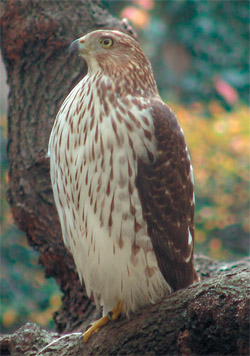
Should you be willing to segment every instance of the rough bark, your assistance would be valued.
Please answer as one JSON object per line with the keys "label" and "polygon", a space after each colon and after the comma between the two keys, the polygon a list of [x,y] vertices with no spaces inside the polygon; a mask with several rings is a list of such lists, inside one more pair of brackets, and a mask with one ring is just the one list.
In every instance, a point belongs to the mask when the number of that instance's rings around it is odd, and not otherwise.
{"label": "rough bark", "polygon": [[[90,355],[126,355],[131,354],[146,355],[249,355],[249,306],[250,294],[249,279],[250,267],[247,259],[235,264],[216,263],[204,257],[198,257],[197,262],[197,271],[205,280],[195,284],[186,289],[181,290],[164,299],[160,303],[151,306],[138,312],[129,319],[125,319],[110,323],[104,327],[96,334],[92,335],[87,344],[83,343],[81,333],[70,333],[63,336],[43,330],[35,324],[27,324],[13,334],[4,336],[0,339],[2,354],[19,356],[26,355],[56,355],[65,356]],[[208,275],[215,275],[209,279]]]}
{"label": "rough bark", "polygon": [[48,139],[55,115],[64,97],[76,83],[86,72],[85,62],[76,56],[69,55],[67,49],[72,40],[95,28],[116,28],[135,35],[125,22],[121,22],[113,18],[99,5],[99,1],[83,0],[69,2],[60,0],[46,1],[27,0],[23,1],[10,0],[2,4],[2,53],[6,65],[10,90],[8,108],[8,153],[10,182],[8,192],[8,198],[14,218],[21,230],[25,231],[30,245],[40,252],[40,262],[44,267],[47,276],[54,277],[63,293],[63,303],[61,308],[54,316],[57,333],[50,333],[33,324],[27,324],[12,335],[1,336],[1,351],[3,355],[33,355],[54,340],[54,344],[39,354],[44,355],[123,354],[162,354],[203,355],[222,354],[233,355],[248,354],[248,315],[247,308],[249,299],[247,267],[248,262],[244,261],[234,269],[232,265],[223,265],[224,272],[220,271],[222,265],[201,257],[196,259],[197,269],[202,277],[212,277],[199,284],[165,298],[162,302],[141,311],[127,320],[121,320],[114,324],[110,323],[84,345],[77,334],[71,334],[58,340],[60,332],[69,332],[83,329],[97,316],[97,312],[80,284],[72,258],[65,249],[62,242],[57,213],[54,206],[49,176],[49,162],[46,158]]}

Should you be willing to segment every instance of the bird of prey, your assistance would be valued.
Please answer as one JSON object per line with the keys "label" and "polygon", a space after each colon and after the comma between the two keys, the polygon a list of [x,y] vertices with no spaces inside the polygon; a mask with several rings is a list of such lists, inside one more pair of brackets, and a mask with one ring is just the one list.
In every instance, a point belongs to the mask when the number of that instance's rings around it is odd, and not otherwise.
{"label": "bird of prey", "polygon": [[193,264],[194,228],[194,191],[193,170],[183,132],[174,113],[160,98],[149,61],[136,40],[124,33],[114,30],[96,30],[74,41],[71,45],[71,50],[76,51],[85,59],[88,69],[87,73],[66,97],[57,114],[49,141],[50,171],[55,203],[58,211],[64,243],[73,256],[80,279],[84,282],[88,296],[94,299],[96,305],[102,307],[103,317],[92,325],[84,334],[84,342],[95,331],[108,322],[110,315],[114,320],[121,314],[127,315],[151,303],[155,303],[168,294],[191,284],[197,279]]}

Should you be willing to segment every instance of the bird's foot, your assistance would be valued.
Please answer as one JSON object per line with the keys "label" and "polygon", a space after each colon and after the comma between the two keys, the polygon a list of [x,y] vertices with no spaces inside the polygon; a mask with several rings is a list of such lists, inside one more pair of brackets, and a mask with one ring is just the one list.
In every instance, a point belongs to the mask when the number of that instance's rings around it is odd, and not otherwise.
{"label": "bird's foot", "polygon": [[108,323],[109,319],[108,315],[107,315],[103,317],[94,322],[83,334],[83,341],[86,343],[91,335],[95,332],[98,332],[100,328]]}
{"label": "bird's foot", "polygon": [[94,322],[83,334],[83,341],[86,343],[90,337],[94,332],[98,332],[101,327],[107,324],[110,319],[113,321],[115,320],[122,314],[123,310],[123,303],[121,302],[117,302],[117,303],[110,314],[106,315],[103,317]]}

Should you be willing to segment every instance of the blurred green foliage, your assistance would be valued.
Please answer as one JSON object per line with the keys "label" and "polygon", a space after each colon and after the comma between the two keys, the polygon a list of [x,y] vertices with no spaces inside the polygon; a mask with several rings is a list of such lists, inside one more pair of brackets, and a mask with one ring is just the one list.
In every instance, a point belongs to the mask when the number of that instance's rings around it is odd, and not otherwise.
{"label": "blurred green foliage", "polygon": [[[143,48],[150,58],[161,94],[177,114],[186,136],[193,162],[195,177],[196,205],[196,252],[202,252],[214,258],[230,260],[239,258],[248,254],[249,214],[249,115],[247,105],[249,87],[248,46],[248,1],[171,1],[137,0],[135,1],[102,1],[109,11],[117,16],[128,17],[137,31]],[[45,280],[42,268],[38,266],[38,255],[28,247],[25,237],[13,224],[11,214],[5,198],[8,181],[6,151],[6,118],[4,114],[0,131],[1,147],[1,246],[1,269],[2,273],[1,292],[1,323],[3,332],[9,332],[28,321],[34,321],[43,326],[52,327],[51,314],[60,306],[60,293],[53,279]]]}

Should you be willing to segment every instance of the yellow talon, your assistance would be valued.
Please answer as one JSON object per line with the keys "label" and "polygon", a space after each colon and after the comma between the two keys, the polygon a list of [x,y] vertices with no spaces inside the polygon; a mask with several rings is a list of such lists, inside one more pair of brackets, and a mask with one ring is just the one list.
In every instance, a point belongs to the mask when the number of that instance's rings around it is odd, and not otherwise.
{"label": "yellow talon", "polygon": [[103,317],[94,322],[83,334],[83,341],[86,343],[91,335],[95,332],[98,332],[100,328],[101,327],[108,323],[109,319],[108,315],[107,315]]}
{"label": "yellow talon", "polygon": [[[86,343],[91,335],[95,332],[98,332],[101,327],[107,324],[110,319],[108,315],[105,315],[105,316],[99,319],[92,324],[83,334],[83,341]],[[117,303],[113,309],[112,312],[112,317],[111,315],[112,320],[116,320],[123,311],[123,303],[121,302],[117,302]]]}

